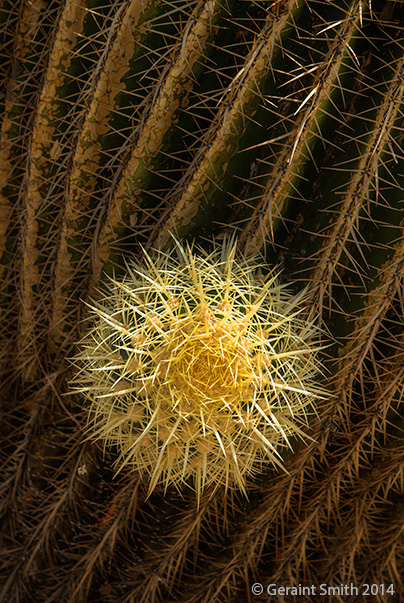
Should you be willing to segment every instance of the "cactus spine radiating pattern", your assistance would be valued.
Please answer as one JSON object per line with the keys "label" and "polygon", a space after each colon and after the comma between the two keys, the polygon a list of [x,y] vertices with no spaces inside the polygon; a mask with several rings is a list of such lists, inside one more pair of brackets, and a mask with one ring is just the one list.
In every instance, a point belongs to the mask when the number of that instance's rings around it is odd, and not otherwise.
{"label": "cactus spine radiating pattern", "polygon": [[[404,598],[403,479],[403,301],[404,248],[403,189],[404,3],[381,0],[141,0],[0,0],[1,72],[0,251],[0,350],[2,429],[0,599],[7,601],[136,601],[231,602],[250,600],[253,576],[266,585],[392,583],[396,592],[378,600],[400,601]],[[316,352],[315,366],[327,365],[315,378],[305,357],[290,366],[288,385],[307,370],[306,393],[328,392],[302,408],[301,437],[282,427],[292,449],[282,447],[281,437],[267,438],[271,408],[252,413],[261,444],[238,435],[248,403],[259,405],[269,378],[275,390],[283,367],[257,370],[256,354],[242,345],[259,345],[258,327],[252,325],[247,337],[235,335],[240,316],[220,314],[192,319],[197,293],[185,289],[166,334],[141,322],[164,308],[153,288],[160,281],[152,266],[196,241],[197,258],[212,258],[205,297],[217,306],[223,301],[216,287],[217,263],[224,262],[229,235],[236,242],[234,267],[253,266],[262,254],[262,308],[271,298],[264,290],[267,267],[280,273],[275,287],[284,308],[283,286],[295,300],[306,289],[299,316],[282,324],[282,345],[309,342],[318,331],[327,347]],[[108,316],[114,313],[113,296],[129,302],[127,266],[136,266],[150,286],[147,311],[131,322],[151,340],[149,367],[136,368],[135,346]],[[177,414],[151,420],[158,390],[166,402],[175,389],[181,402]],[[223,402],[212,422],[187,415],[186,406],[207,410],[209,394]],[[197,422],[188,447],[178,448],[191,418]],[[238,313],[251,302],[242,293],[233,300]],[[284,396],[290,407],[281,418],[287,423],[298,400]],[[282,455],[285,472],[264,461]],[[173,352],[180,340],[188,342],[178,360]],[[179,267],[158,265],[167,278]],[[135,394],[143,407],[127,410]],[[152,394],[144,383],[153,379],[159,384]],[[208,371],[220,365],[221,383]],[[255,382],[251,399],[247,395],[247,381]],[[207,448],[197,439],[204,427]],[[173,323],[189,320],[181,332]],[[141,439],[151,445],[138,453]]]}
{"label": "cactus spine radiating pattern", "polygon": [[314,327],[300,318],[302,296],[288,297],[273,275],[256,280],[257,262],[236,261],[235,245],[225,241],[223,245],[207,256],[175,243],[181,260],[160,252],[155,262],[148,256],[146,266],[131,265],[127,276],[122,282],[114,281],[107,300],[93,309],[97,319],[81,343],[82,350],[76,359],[78,371],[73,381],[76,391],[84,393],[91,403],[89,433],[108,445],[115,444],[121,454],[117,462],[119,470],[127,465],[150,476],[150,492],[160,482],[178,487],[188,481],[195,487],[198,501],[206,487],[239,487],[246,494],[246,478],[267,462],[282,467],[281,449],[289,446],[289,436],[304,435],[299,425],[307,423],[308,406],[319,396],[319,388],[312,386],[319,371],[314,344]]}

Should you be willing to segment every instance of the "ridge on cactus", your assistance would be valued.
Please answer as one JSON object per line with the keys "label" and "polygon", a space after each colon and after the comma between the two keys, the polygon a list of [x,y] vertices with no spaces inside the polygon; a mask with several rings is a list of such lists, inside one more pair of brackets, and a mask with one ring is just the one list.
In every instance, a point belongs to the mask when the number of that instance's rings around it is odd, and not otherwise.
{"label": "ridge on cactus", "polygon": [[134,261],[129,265],[127,276],[121,281],[113,279],[110,296],[91,308],[95,316],[92,327],[81,341],[81,350],[74,361],[78,368],[73,384],[76,391],[84,393],[89,402],[89,429],[91,436],[104,442],[104,448],[116,445],[119,455],[116,464],[119,471],[128,466],[148,476],[150,493],[159,482],[178,487],[186,481],[194,485],[198,499],[207,486],[239,487],[246,495],[246,478],[268,463],[282,468],[281,449],[291,446],[289,439],[294,436],[304,438],[302,427],[307,424],[312,404],[322,393],[315,383],[320,367],[317,356],[316,327],[300,318],[305,292],[293,296],[286,292],[273,270],[264,276],[257,274],[257,260],[237,259],[234,241],[226,239],[210,253],[176,243],[174,250],[167,253],[158,251],[155,260],[145,253],[145,266]]}
{"label": "ridge on cactus", "polygon": [[[0,0],[2,94],[0,117],[0,414],[0,601],[27,603],[163,603],[237,603],[253,600],[253,583],[327,586],[334,600],[343,585],[372,585],[372,596],[384,603],[404,602],[404,43],[404,0]],[[237,254],[230,240],[208,252],[186,248],[186,240],[210,249],[208,241],[229,232],[237,236]],[[171,252],[145,255],[143,249],[168,249],[173,232],[180,242]],[[327,394],[322,395],[320,357],[327,366]],[[320,333],[330,334],[326,354],[318,352]],[[286,597],[278,592],[273,603],[284,603]],[[304,596],[298,603],[311,603],[313,595]]]}

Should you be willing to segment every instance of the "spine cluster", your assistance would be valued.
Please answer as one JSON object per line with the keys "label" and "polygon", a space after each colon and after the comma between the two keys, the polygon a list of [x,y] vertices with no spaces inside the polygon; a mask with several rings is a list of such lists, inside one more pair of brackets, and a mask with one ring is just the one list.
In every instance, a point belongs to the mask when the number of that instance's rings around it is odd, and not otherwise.
{"label": "spine cluster", "polygon": [[[0,98],[0,419],[1,601],[113,601],[205,603],[237,603],[251,598],[251,577],[271,585],[380,585],[376,598],[404,599],[404,447],[404,212],[404,86],[403,1],[357,0],[0,0],[0,73],[5,86]],[[180,241],[221,239],[223,231],[237,234],[238,260],[230,242],[210,253],[183,248],[134,262],[121,279],[128,257],[142,258],[144,249],[166,249],[174,232]],[[318,390],[320,365],[313,319],[330,335],[328,396]],[[284,281],[307,285],[308,295],[290,296],[273,273],[258,279],[257,252],[272,266],[281,264]],[[78,349],[79,327],[88,316],[87,303],[114,273],[109,290],[93,309],[93,322]],[[69,358],[75,355],[74,389],[81,395],[71,395]],[[254,480],[254,473],[273,465],[286,468],[275,476],[272,470]],[[115,459],[119,479],[113,479],[109,459]],[[101,463],[98,444],[111,451]]]}
{"label": "spine cluster", "polygon": [[159,252],[155,261],[148,257],[145,267],[132,262],[126,277],[121,281],[113,280],[110,297],[93,308],[95,316],[92,328],[82,341],[80,353],[76,359],[79,369],[74,382],[76,391],[83,392],[90,401],[89,429],[94,437],[119,449],[118,468],[130,466],[149,476],[151,491],[159,482],[178,485],[190,479],[199,496],[205,487],[213,484],[245,489],[246,478],[267,462],[282,466],[280,450],[288,445],[290,436],[303,436],[302,426],[307,423],[308,409],[319,393],[314,384],[319,367],[316,357],[315,330],[299,318],[303,294],[293,297],[286,293],[273,272],[259,280],[255,262],[235,259],[235,244],[227,242],[209,254],[176,245],[175,251],[167,254]]}

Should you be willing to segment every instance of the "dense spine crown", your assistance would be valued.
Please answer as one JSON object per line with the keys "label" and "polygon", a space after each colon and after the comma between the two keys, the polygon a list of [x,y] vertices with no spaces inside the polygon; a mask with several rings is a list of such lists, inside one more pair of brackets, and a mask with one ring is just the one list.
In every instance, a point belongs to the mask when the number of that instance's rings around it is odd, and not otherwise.
{"label": "dense spine crown", "polygon": [[166,254],[159,252],[155,261],[146,255],[146,267],[133,262],[125,279],[113,282],[112,293],[92,310],[96,316],[92,328],[81,342],[82,351],[76,358],[79,369],[74,382],[76,390],[84,392],[91,402],[89,428],[92,435],[118,447],[120,454],[117,464],[121,468],[128,464],[150,476],[150,491],[159,482],[178,484],[188,478],[193,481],[199,498],[205,486],[237,486],[245,491],[245,478],[267,460],[276,465],[281,465],[280,449],[289,445],[289,436],[303,436],[300,425],[307,423],[307,408],[320,392],[313,384],[319,369],[314,341],[315,328],[299,318],[303,293],[294,297],[286,293],[271,271],[267,277],[257,275],[257,262],[235,259],[236,246],[227,241],[209,254],[182,248],[178,242],[173,252]]}

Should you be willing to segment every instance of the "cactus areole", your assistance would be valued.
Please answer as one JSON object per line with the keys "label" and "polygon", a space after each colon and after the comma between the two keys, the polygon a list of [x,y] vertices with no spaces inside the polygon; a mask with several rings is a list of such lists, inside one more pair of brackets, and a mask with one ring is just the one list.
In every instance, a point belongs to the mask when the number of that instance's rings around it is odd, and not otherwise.
{"label": "cactus areole", "polygon": [[145,265],[129,264],[127,277],[120,281],[112,280],[111,294],[91,309],[95,316],[91,328],[81,341],[81,351],[74,360],[78,368],[74,381],[75,390],[84,393],[89,402],[89,436],[102,440],[105,446],[114,446],[119,450],[118,471],[127,466],[148,475],[150,492],[159,483],[179,485],[186,481],[195,487],[198,499],[206,486],[240,487],[246,493],[246,477],[261,469],[265,462],[282,467],[281,449],[290,446],[289,439],[294,436],[305,437],[301,427],[306,425],[314,400],[322,394],[316,384],[319,367],[315,327],[300,318],[304,293],[294,296],[287,293],[272,270],[265,277],[258,274],[257,260],[236,259],[234,242],[226,241],[209,254],[200,249],[183,248],[177,241],[173,252],[158,252],[154,259],[146,255]]}

